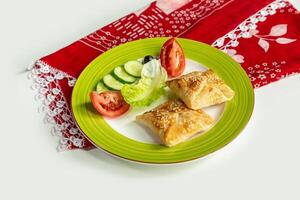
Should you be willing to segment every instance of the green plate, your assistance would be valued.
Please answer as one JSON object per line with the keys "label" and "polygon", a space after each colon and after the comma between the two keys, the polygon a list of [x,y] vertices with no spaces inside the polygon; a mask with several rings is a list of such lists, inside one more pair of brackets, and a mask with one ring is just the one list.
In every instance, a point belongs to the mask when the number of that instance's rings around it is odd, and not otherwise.
{"label": "green plate", "polygon": [[221,77],[236,93],[234,99],[226,103],[223,114],[217,123],[207,132],[193,139],[170,148],[157,144],[148,144],[131,139],[119,133],[109,126],[101,116],[95,112],[90,102],[89,93],[93,91],[98,82],[115,67],[123,64],[130,60],[134,60],[149,55],[158,55],[163,44],[168,38],[153,38],[151,39],[145,39],[127,43],[119,46],[108,51],[98,57],[88,65],[79,77],[73,90],[71,103],[74,116],[78,126],[91,142],[97,147],[117,156],[130,160],[147,163],[177,163],[191,160],[205,156],[223,147],[237,137],[246,125],[250,118],[253,110],[254,102],[254,95],[252,87],[248,77],[240,65],[224,53],[208,45],[194,41],[185,39],[177,39],[183,48],[187,58],[194,60],[211,69]]}

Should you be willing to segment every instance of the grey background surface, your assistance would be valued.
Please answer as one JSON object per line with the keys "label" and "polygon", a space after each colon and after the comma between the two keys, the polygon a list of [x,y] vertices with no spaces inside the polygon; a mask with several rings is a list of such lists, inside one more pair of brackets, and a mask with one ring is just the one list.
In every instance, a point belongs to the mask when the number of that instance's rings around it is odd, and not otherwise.
{"label": "grey background surface", "polygon": [[[300,75],[292,77],[264,87],[255,91],[256,99],[254,114],[248,126],[239,137],[223,149],[208,157],[191,163],[173,166],[148,166],[125,162],[107,155],[97,150],[88,152],[78,151],[60,153],[56,152],[57,139],[49,133],[50,126],[42,124],[43,114],[36,112],[37,106],[33,99],[33,94],[29,88],[30,84],[26,77],[24,70],[31,61],[56,50],[108,23],[132,11],[147,5],[150,0],[116,0],[62,1],[58,0],[46,1],[31,0],[23,1],[1,1],[0,12],[1,29],[0,34],[0,106],[0,136],[0,199],[127,199],[206,199],[222,199],[235,200],[270,199],[274,200],[289,199],[300,199],[299,187],[300,183],[300,128],[299,124],[300,108]],[[300,1],[294,0],[296,6],[300,9]]]}

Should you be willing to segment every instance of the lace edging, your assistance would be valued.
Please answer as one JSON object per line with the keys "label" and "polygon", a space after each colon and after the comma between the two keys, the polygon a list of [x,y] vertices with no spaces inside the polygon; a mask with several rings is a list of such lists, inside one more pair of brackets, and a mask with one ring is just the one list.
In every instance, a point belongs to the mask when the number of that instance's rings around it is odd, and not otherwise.
{"label": "lace edging", "polygon": [[60,86],[59,81],[66,80],[68,84],[68,86],[73,87],[77,79],[66,73],[52,67],[43,61],[39,60],[32,65],[28,68],[28,78],[32,80],[33,82],[30,88],[36,92],[35,100],[40,102],[41,104],[38,109],[39,112],[45,112],[44,122],[54,125],[51,131],[51,134],[59,137],[59,143],[57,147],[57,151],[62,151],[70,149],[79,148],[84,148],[86,140],[83,135],[77,127],[73,120],[71,111],[68,105],[65,97]]}

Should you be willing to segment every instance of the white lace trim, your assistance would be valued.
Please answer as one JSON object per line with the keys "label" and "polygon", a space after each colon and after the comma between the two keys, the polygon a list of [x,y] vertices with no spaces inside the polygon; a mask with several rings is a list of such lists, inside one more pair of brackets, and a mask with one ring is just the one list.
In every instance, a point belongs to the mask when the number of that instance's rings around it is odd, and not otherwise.
{"label": "white lace trim", "polygon": [[[65,97],[60,86],[60,81],[66,81],[70,87],[73,87],[77,79],[66,73],[52,67],[40,60],[38,60],[29,71],[28,77],[33,80],[32,89],[37,92],[35,99],[42,103],[38,111],[45,111],[45,116],[44,121],[53,125],[52,134],[57,136],[61,139],[57,148],[60,151],[76,147],[81,148],[85,146],[86,139],[77,127],[72,116],[72,114]],[[256,23],[265,21],[267,16],[275,14],[277,10],[286,7],[288,3],[282,0],[276,0],[247,19],[234,29],[224,36],[216,40],[212,45],[224,51],[229,54],[238,61],[243,62],[243,56],[238,54],[233,48],[239,45],[238,39],[251,37],[257,27]],[[109,36],[116,40],[111,45],[103,47],[106,50],[116,45],[117,40],[121,40],[120,44],[129,41],[128,39],[113,36],[110,32],[106,32],[100,29],[100,30],[89,36],[97,36],[102,40],[107,42]],[[101,33],[106,35],[107,37],[101,37],[97,34]],[[220,3],[225,2],[222,0],[216,0],[215,3]],[[182,15],[182,13],[173,12],[175,14]],[[190,20],[188,14],[186,20]],[[185,26],[191,26],[188,22]],[[97,37],[97,44],[100,45]],[[260,78],[264,78],[262,75]],[[275,76],[271,74],[270,76]]]}
{"label": "white lace trim", "polygon": [[276,0],[265,7],[247,19],[234,29],[224,36],[218,39],[214,42],[213,42],[212,46],[216,47],[223,51],[227,53],[227,51],[226,50],[233,47],[234,48],[238,46],[239,44],[238,39],[241,38],[251,38],[257,27],[256,23],[257,24],[258,22],[262,22],[266,20],[267,16],[274,15],[277,11],[278,9],[286,7],[288,3],[286,1],[282,0]]}
{"label": "white lace trim", "polygon": [[50,66],[46,63],[40,60],[38,60],[29,71],[28,76],[33,82],[31,88],[37,92],[35,96],[36,100],[41,102],[43,104],[39,107],[39,111],[45,112],[44,122],[49,123],[53,125],[52,134],[57,136],[61,139],[57,148],[59,152],[60,151],[70,149],[74,146],[80,148],[84,147],[84,143],[86,140],[75,124],[70,110],[65,97],[63,93],[59,84],[59,81],[66,80],[69,86],[72,87],[74,86],[76,79],[70,75],[66,73],[56,69]]}

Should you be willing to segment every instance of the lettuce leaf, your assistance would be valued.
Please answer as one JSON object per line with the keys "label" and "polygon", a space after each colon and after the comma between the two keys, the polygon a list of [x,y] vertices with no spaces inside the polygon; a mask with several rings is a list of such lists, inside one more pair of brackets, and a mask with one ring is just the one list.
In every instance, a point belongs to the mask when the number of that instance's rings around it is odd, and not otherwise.
{"label": "lettuce leaf", "polygon": [[139,83],[134,85],[130,85],[128,84],[124,85],[121,91],[125,101],[129,104],[133,106],[148,106],[157,99],[164,94],[164,87],[159,87],[154,90],[152,85],[152,81],[148,79],[144,79],[143,81],[139,81]]}
{"label": "lettuce leaf", "polygon": [[162,68],[159,61],[157,60],[151,60],[151,61],[147,63],[143,66],[141,79],[135,84],[125,84],[121,90],[122,95],[127,103],[134,106],[147,106],[149,105],[163,95],[165,91],[164,89],[166,80],[167,80],[167,75],[166,71]]}

